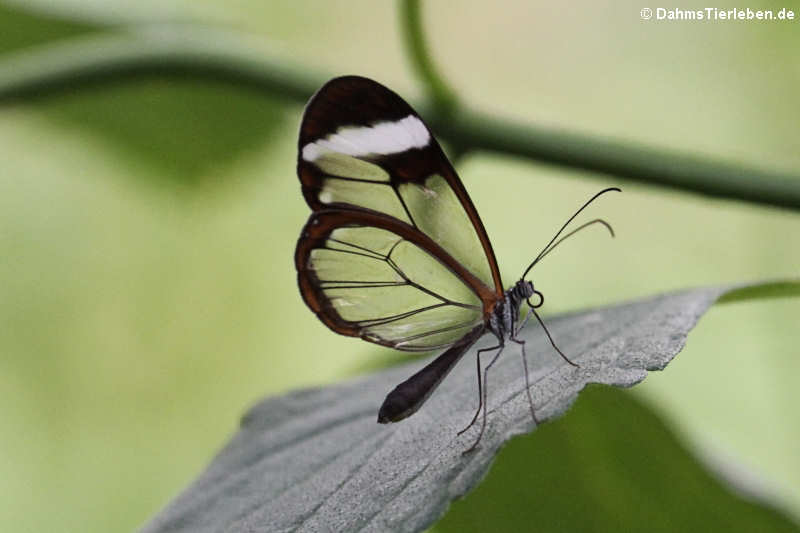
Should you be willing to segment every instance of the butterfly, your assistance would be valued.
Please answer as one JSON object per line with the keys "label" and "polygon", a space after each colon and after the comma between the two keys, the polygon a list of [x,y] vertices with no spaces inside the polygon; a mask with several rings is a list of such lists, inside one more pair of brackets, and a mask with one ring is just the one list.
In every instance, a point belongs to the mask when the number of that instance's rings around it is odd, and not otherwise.
{"label": "butterfly", "polygon": [[[478,407],[467,431],[483,411],[480,433],[469,451],[476,447],[486,427],[487,381],[489,369],[498,359],[509,341],[521,346],[528,399],[534,421],[538,423],[530,393],[524,341],[517,336],[532,314],[544,328],[544,324],[535,310],[545,302],[542,294],[525,277],[532,267],[563,240],[591,224],[602,223],[614,236],[610,225],[601,219],[592,220],[556,240],[575,216],[600,195],[619,188],[611,187],[596,194],[567,221],[514,285],[505,291],[489,237],[467,191],[435,138],[418,114],[397,94],[371,79],[348,75],[330,80],[307,103],[299,132],[297,170],[304,197],[312,212],[297,241],[295,260],[300,292],[306,304],[326,326],[335,332],[399,350],[417,353],[445,349],[436,359],[388,393],[377,415],[380,423],[398,422],[417,411],[468,349],[487,333],[493,334],[497,345],[477,350]],[[545,327],[550,343],[567,363],[578,366],[560,351]],[[492,353],[489,363],[481,366],[481,354]],[[520,307],[527,302],[527,315],[520,321]]]}

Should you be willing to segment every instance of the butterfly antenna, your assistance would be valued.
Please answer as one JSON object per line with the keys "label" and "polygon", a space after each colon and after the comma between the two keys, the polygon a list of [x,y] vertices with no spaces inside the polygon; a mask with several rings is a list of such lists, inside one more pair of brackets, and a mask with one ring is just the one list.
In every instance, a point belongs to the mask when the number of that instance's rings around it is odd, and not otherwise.
{"label": "butterfly antenna", "polygon": [[612,238],[615,237],[615,233],[611,225],[603,219],[595,219],[585,223],[563,236],[546,249],[540,256],[538,260],[540,261],[545,257],[560,244],[567,239],[582,230],[594,224],[601,224],[608,230]]}
{"label": "butterfly antenna", "polygon": [[[527,268],[520,279],[524,279],[530,270],[552,249],[551,245],[555,246],[564,240],[562,239],[556,244],[557,239],[570,223],[587,207],[595,200],[602,195],[612,191],[621,192],[621,188],[611,187],[602,190],[597,193],[582,205],[563,225]],[[613,236],[613,231],[607,223],[598,219],[582,226],[564,237],[565,239],[580,230],[593,223],[599,222],[604,224],[610,230]]]}

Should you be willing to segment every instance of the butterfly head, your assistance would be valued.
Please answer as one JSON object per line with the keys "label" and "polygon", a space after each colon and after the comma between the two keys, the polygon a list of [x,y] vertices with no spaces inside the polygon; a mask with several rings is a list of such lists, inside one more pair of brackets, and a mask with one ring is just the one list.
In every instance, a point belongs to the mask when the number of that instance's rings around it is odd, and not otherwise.
{"label": "butterfly head", "polygon": [[[544,301],[542,293],[535,289],[533,282],[522,279],[515,284],[512,290],[516,299],[520,302],[523,300],[527,301],[528,305],[532,308],[540,308]],[[535,295],[538,297],[538,302],[534,305],[529,298]]]}

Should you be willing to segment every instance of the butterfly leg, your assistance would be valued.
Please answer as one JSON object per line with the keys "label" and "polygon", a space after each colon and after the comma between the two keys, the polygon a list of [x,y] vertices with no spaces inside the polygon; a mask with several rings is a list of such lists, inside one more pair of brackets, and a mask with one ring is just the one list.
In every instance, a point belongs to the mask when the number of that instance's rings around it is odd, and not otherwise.
{"label": "butterfly leg", "polygon": [[[502,353],[505,345],[501,342],[498,346],[484,350],[498,349],[498,351],[484,369],[483,374],[483,378],[482,399],[481,403],[483,408],[483,414],[482,421],[479,433],[474,443],[466,450],[462,454],[466,454],[474,450],[480,441],[484,432],[486,426],[487,410],[487,398],[488,382],[487,384],[488,372],[490,369],[499,358]],[[476,414],[480,411],[480,406],[479,410]]]}
{"label": "butterfly leg", "polygon": [[[531,412],[532,417],[537,426],[540,422],[536,416],[530,390],[529,372],[528,369],[525,348],[526,341],[519,339],[513,336],[509,339],[521,346],[522,359],[524,371],[526,392]],[[529,312],[528,316],[530,316]]]}
{"label": "butterfly leg", "polygon": [[529,320],[533,310],[533,308],[529,307],[528,307],[525,318],[524,319],[520,325],[516,329],[513,334],[512,339],[516,341],[517,340],[516,338],[519,333],[526,325],[528,321]]}
{"label": "butterfly leg", "polygon": [[575,367],[580,367],[580,365],[570,360],[558,347],[555,343],[543,322],[537,313],[535,312],[533,307],[529,307],[525,317],[520,326],[516,329],[512,338],[516,342],[520,342],[516,337],[525,326],[533,313],[534,315],[544,330],[549,340],[553,347],[557,352],[566,362]]}
{"label": "butterfly leg", "polygon": [[532,309],[531,309],[538,322],[539,322],[544,331],[552,346],[556,351],[566,362],[574,367],[579,368],[580,365],[570,360],[558,347],[555,343],[549,331],[542,320],[536,312]]}
{"label": "butterfly leg", "polygon": [[478,350],[476,359],[477,365],[478,396],[479,404],[474,416],[469,424],[457,433],[457,436],[459,436],[469,429],[476,421],[481,411],[483,405],[482,386],[480,357],[482,352],[490,351],[503,348],[499,343],[497,346],[490,347]]}

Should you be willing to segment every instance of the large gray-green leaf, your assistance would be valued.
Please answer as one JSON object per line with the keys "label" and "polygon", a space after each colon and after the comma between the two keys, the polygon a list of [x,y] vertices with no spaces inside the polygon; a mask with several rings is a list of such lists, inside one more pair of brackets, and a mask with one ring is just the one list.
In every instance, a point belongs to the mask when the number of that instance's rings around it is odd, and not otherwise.
{"label": "large gray-green leaf", "polygon": [[[386,393],[425,363],[400,366],[336,386],[300,391],[261,402],[244,417],[241,430],[196,481],[147,526],[144,531],[280,531],[297,529],[311,531],[417,531],[430,525],[445,512],[450,502],[473,488],[486,473],[499,448],[511,437],[534,429],[525,395],[521,361],[517,351],[509,348],[489,375],[489,423],[478,450],[462,456],[477,434],[477,427],[459,437],[455,435],[470,419],[476,406],[474,348],[419,412],[400,424],[377,425],[376,411]],[[524,333],[534,385],[532,391],[539,418],[546,421],[562,414],[589,382],[627,387],[644,380],[648,370],[663,369],[683,346],[688,332],[709,306],[731,288],[703,288],[674,293],[605,308],[556,317],[547,321],[551,332],[564,352],[582,365],[578,369],[565,364],[551,348],[540,328],[529,326]],[[477,345],[488,345],[489,337]]]}

